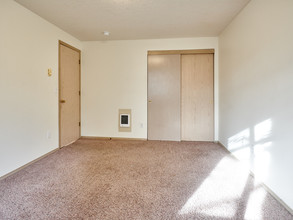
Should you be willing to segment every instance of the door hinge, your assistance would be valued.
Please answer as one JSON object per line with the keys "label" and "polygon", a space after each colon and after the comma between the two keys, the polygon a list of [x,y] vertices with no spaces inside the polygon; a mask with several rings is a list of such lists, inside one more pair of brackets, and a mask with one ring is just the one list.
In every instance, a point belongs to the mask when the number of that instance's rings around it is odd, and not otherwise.
{"label": "door hinge", "polygon": [[79,122],[79,126],[81,126],[81,122]]}
{"label": "door hinge", "polygon": [[79,95],[80,97],[81,93],[79,90]]}
{"label": "door hinge", "polygon": [[81,60],[79,60],[79,64],[81,64]]}

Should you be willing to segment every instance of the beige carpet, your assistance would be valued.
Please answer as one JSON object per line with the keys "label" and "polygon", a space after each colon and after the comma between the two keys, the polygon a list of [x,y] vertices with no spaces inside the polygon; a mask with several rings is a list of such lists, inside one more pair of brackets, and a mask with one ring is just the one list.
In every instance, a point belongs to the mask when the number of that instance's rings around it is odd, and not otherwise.
{"label": "beige carpet", "polygon": [[118,219],[213,219],[217,220],[236,219],[261,219],[280,220],[293,219],[292,215],[258,184],[240,164],[218,145],[210,143],[142,141],[103,141],[82,139],[73,144],[58,151],[5,179],[0,182],[0,219]]}

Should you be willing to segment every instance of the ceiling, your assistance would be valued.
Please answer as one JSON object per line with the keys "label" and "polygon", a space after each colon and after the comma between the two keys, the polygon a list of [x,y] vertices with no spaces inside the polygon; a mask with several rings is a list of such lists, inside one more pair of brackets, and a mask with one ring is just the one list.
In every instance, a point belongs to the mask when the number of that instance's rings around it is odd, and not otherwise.
{"label": "ceiling", "polygon": [[[250,0],[15,0],[15,1],[82,41],[117,40],[151,39],[166,38],[201,37],[209,37],[218,36],[221,32]],[[102,35],[104,31],[109,31],[111,35],[107,36]]]}

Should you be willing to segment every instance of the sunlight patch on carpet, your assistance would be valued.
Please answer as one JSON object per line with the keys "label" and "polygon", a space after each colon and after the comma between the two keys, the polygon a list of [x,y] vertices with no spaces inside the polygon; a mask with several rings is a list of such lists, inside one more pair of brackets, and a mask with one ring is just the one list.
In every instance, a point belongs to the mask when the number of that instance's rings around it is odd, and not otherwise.
{"label": "sunlight patch on carpet", "polygon": [[255,219],[255,218],[259,219],[263,219],[262,216],[262,207],[264,200],[266,196],[266,192],[261,188],[257,188],[259,189],[256,189],[251,193],[248,201],[246,210],[245,215],[245,219]]}
{"label": "sunlight patch on carpet", "polygon": [[224,157],[218,164],[197,190],[193,194],[187,201],[183,207],[179,210],[178,215],[188,215],[194,213],[199,213],[207,215],[207,216],[216,217],[230,218],[234,216],[237,210],[237,201],[241,196],[246,185],[247,180],[249,175],[248,171],[239,162],[236,166],[240,166],[235,170],[235,160],[231,159],[232,158]]}

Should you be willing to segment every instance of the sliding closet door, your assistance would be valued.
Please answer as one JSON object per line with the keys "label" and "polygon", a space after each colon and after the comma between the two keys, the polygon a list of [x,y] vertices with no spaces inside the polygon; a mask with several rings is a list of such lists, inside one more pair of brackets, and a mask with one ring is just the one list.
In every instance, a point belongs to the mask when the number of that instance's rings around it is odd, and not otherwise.
{"label": "sliding closet door", "polygon": [[176,55],[149,55],[148,58],[148,140],[167,140],[180,141],[180,54]]}
{"label": "sliding closet door", "polygon": [[214,112],[213,108],[214,104],[214,91],[213,87],[214,65],[213,54],[192,54],[190,55],[182,55],[181,60],[182,69],[181,70],[182,77],[181,94],[181,140],[196,141],[214,141]]}

